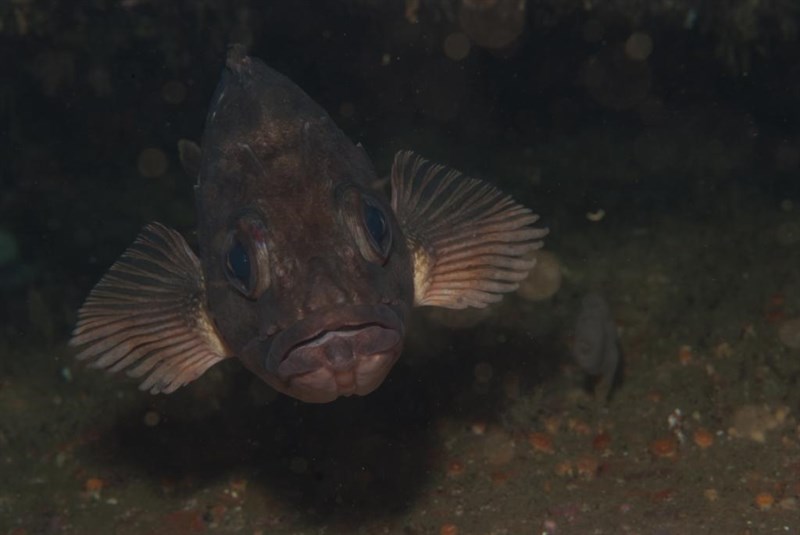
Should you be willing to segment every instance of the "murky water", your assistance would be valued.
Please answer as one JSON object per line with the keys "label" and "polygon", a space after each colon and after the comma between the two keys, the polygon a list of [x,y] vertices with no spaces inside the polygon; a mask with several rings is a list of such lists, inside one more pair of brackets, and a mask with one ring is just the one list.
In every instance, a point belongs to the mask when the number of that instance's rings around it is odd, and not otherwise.
{"label": "murky water", "polygon": [[[0,83],[0,181],[0,462],[0,529],[6,533],[288,533],[518,534],[523,533],[797,533],[800,505],[800,357],[796,329],[800,315],[800,147],[793,7],[763,3],[699,9],[677,2],[611,3],[588,10],[584,3],[436,1],[393,3],[358,1],[170,4],[102,1],[68,8],[21,2],[0,7],[0,50],[7,75]],[[180,230],[195,247],[193,181],[180,170],[178,140],[199,140],[209,102],[231,42],[237,42],[300,85],[372,159],[380,176],[387,175],[395,151],[408,148],[493,183],[544,217],[549,273],[537,272],[537,285],[481,312],[416,310],[402,358],[376,393],[322,405],[305,404],[277,394],[234,361],[224,362],[169,397],[141,393],[133,380],[83,367],[66,344],[82,299],[145,223],[158,220]],[[571,357],[575,323],[584,295],[598,291],[609,304],[623,357],[616,384],[586,375]]]}

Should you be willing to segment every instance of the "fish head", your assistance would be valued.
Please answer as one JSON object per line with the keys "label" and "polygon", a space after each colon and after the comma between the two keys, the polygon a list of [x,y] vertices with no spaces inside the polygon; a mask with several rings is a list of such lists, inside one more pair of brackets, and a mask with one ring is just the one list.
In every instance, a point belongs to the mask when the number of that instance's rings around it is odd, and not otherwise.
{"label": "fish head", "polygon": [[375,172],[363,149],[354,145],[335,125],[328,115],[292,82],[259,61],[232,51],[209,112],[203,140],[196,193],[198,209],[198,238],[207,290],[207,307],[223,340],[251,371],[279,391],[308,402],[328,402],[340,396],[368,394],[380,385],[402,352],[406,316],[414,298],[410,253],[389,202],[369,185],[376,180]]}

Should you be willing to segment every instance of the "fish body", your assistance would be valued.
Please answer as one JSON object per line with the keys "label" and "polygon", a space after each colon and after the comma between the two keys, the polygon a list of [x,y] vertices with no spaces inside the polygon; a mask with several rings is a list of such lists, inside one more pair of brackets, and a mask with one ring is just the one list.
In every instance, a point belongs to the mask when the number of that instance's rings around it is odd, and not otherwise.
{"label": "fish body", "polygon": [[156,223],[148,225],[92,291],[81,309],[71,344],[83,347],[77,358],[90,361],[93,366],[144,378],[141,389],[169,393],[188,383],[221,360],[237,356],[247,368],[277,390],[307,402],[328,402],[342,396],[367,394],[379,386],[401,354],[409,312],[413,306],[483,307],[513,290],[534,265],[524,255],[539,246],[546,230],[532,226],[539,218],[494,187],[406,152],[397,153],[392,171],[392,198],[387,199],[370,187],[378,178],[364,150],[350,141],[322,108],[287,78],[233,46],[208,113],[201,149],[196,156],[199,258],[177,232]]}
{"label": "fish body", "polygon": [[609,393],[611,388],[621,360],[621,354],[617,329],[610,309],[604,297],[598,293],[590,292],[583,297],[580,310],[576,320],[572,352],[576,361],[587,374],[601,377],[606,387],[605,395]]}

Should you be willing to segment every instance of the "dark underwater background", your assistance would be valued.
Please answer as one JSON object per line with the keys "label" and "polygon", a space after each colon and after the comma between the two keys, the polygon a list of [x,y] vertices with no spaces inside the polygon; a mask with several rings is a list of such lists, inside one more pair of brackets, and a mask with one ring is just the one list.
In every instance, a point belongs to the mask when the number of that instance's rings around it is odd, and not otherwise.
{"label": "dark underwater background", "polygon": [[[65,533],[360,533],[446,534],[589,533],[798,533],[800,523],[800,196],[800,5],[790,0],[388,0],[202,1],[104,0],[77,2],[9,0],[0,5],[0,378],[0,530],[11,535]],[[542,216],[559,283],[549,296],[513,295],[484,315],[422,312],[414,318],[402,361],[377,393],[314,407],[275,394],[234,363],[226,363],[170,397],[141,394],[132,381],[83,368],[66,345],[83,298],[146,223],[157,220],[179,230],[194,244],[193,180],[180,169],[177,141],[200,139],[208,105],[232,43],[239,43],[304,89],[355,142],[363,143],[381,177],[388,174],[395,151],[409,149],[494,183]],[[613,313],[625,359],[609,398],[600,400],[569,351],[582,296],[589,292],[602,292]]]}

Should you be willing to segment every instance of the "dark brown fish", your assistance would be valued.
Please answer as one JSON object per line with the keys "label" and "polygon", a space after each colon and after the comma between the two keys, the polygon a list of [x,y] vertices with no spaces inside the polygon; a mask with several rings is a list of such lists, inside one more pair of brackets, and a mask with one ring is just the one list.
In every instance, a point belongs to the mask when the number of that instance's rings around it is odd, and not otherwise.
{"label": "dark brown fish", "polygon": [[599,399],[606,399],[610,394],[622,360],[617,329],[609,306],[604,297],[598,293],[590,292],[583,297],[580,310],[575,325],[572,353],[579,366],[589,375],[601,378],[602,388],[594,390]]}
{"label": "dark brown fish", "polygon": [[378,179],[364,150],[350,142],[328,115],[291,81],[234,46],[208,113],[201,151],[196,154],[199,259],[178,232],[157,223],[150,224],[94,288],[81,309],[71,344],[84,347],[77,358],[113,372],[125,369],[130,376],[144,378],[141,389],[169,393],[194,380],[219,361],[236,356],[255,374],[283,393],[308,402],[329,402],[340,396],[368,394],[380,385],[401,353],[410,307],[428,305],[452,308],[483,307],[516,288],[534,264],[523,255],[539,247],[547,230],[531,226],[539,218],[492,186],[430,162],[410,152],[398,152],[391,173],[392,199],[386,200],[369,186]]}

